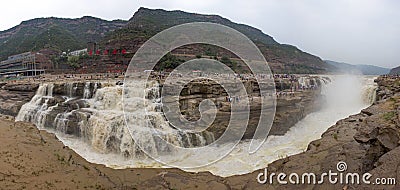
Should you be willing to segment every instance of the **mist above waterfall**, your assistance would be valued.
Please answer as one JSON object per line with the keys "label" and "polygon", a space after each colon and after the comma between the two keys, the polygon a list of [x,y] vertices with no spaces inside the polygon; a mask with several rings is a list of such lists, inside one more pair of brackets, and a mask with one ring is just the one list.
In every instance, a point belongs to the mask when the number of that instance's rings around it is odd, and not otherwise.
{"label": "mist above waterfall", "polygon": [[330,109],[350,109],[353,107],[358,106],[364,104],[363,95],[363,82],[361,77],[354,75],[343,75],[332,78],[332,83],[326,88],[326,92],[323,93],[326,98],[327,107]]}

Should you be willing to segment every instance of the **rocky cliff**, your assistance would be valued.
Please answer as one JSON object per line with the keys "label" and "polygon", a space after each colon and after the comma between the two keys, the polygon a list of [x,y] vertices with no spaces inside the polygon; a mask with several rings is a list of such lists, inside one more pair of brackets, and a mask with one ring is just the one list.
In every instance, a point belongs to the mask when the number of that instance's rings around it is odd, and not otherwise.
{"label": "rocky cliff", "polygon": [[[323,97],[321,94],[320,89],[298,91],[291,93],[290,90],[292,86],[299,85],[298,82],[294,83],[287,79],[278,79],[275,81],[278,94],[286,94],[284,95],[278,96],[277,101],[275,117],[273,125],[270,132],[270,135],[284,135],[289,129],[291,127],[310,113],[319,109],[320,109],[323,104]],[[195,120],[199,119],[198,107],[201,101],[207,98],[213,99],[215,104],[219,106],[216,119],[210,128],[216,139],[223,134],[230,120],[230,115],[231,111],[230,102],[226,101],[227,93],[222,87],[222,86],[214,82],[205,80],[191,81],[182,91],[180,98],[181,112],[183,115],[189,119]],[[245,88],[250,96],[250,119],[248,123],[247,131],[245,132],[244,139],[248,139],[252,138],[259,122],[261,107],[261,100],[259,96],[259,88],[257,83],[254,79],[243,82]],[[311,82],[311,85],[320,86],[325,85],[323,80],[315,76],[314,81],[312,77],[307,79]]]}
{"label": "rocky cliff", "polygon": [[391,69],[389,73],[391,75],[399,75],[400,73],[400,67],[396,67],[396,68]]}
{"label": "rocky cliff", "polygon": [[39,86],[38,84],[14,84],[0,83],[0,114],[15,116],[17,115],[21,107],[21,106],[30,101],[33,96],[34,96],[36,91]]}

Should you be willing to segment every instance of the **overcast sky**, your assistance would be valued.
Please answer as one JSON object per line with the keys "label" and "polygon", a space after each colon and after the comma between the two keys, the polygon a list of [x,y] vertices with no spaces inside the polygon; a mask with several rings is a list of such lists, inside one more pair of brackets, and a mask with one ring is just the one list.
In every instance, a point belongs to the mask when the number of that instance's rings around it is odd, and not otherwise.
{"label": "overcast sky", "polygon": [[139,7],[158,8],[170,10],[182,10],[190,12],[209,14],[218,14],[235,22],[247,24],[258,28],[275,38],[278,42],[295,45],[302,50],[313,54],[325,59],[356,64],[371,64],[390,68],[400,65],[400,6],[400,0],[260,0],[92,0],[67,0],[63,1],[57,0],[16,0],[2,2],[0,14],[0,30],[5,30],[19,24],[22,21],[34,18],[55,16],[56,17],[75,18],[88,15],[110,20],[115,19],[129,19]]}

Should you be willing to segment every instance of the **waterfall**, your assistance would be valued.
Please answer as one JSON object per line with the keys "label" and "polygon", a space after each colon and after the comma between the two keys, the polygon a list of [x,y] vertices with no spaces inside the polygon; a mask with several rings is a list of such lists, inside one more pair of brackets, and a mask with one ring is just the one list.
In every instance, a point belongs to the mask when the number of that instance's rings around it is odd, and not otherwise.
{"label": "waterfall", "polygon": [[306,77],[300,77],[298,80],[300,87],[300,88],[304,88],[308,86],[306,83]]}
{"label": "waterfall", "polygon": [[325,84],[327,84],[324,78],[312,76],[300,76],[298,80],[299,86],[300,88],[305,89],[309,89],[315,87],[319,87],[321,83],[321,81]]}
{"label": "waterfall", "polygon": [[38,89],[36,94],[31,100],[31,101],[23,105],[20,110],[16,118],[16,121],[25,121],[33,123],[39,127],[45,126],[43,125],[46,120],[47,113],[54,107],[48,105],[49,100],[52,98],[54,85],[52,84],[42,84]]}
{"label": "waterfall", "polygon": [[66,84],[67,92],[67,96],[69,97],[73,97],[76,93],[77,88],[76,83],[66,83],[65,86]]}
{"label": "waterfall", "polygon": [[[93,99],[88,100],[91,107],[84,109],[93,113],[88,121],[88,126],[93,127],[93,135],[90,143],[98,152],[107,152],[110,150],[115,150],[125,156],[135,157],[143,155],[137,155],[140,150],[133,140],[125,126],[124,115],[122,103],[122,93],[123,87],[116,86],[102,88],[98,90]],[[157,135],[159,135],[173,144],[183,147],[203,146],[215,140],[210,132],[203,132],[203,134],[187,134],[172,128],[157,108],[160,101],[160,96],[158,83],[154,83],[146,89],[142,89],[138,88],[125,90],[145,91],[147,99],[147,108],[140,107],[138,101],[144,100],[132,98],[130,101],[132,109],[124,111],[128,119],[135,120],[138,126],[129,128],[131,132],[142,134],[144,141],[136,142],[147,151],[159,154],[169,154],[168,147],[159,147]],[[136,114],[143,114],[147,121],[137,120]],[[150,126],[147,127],[146,121]]]}
{"label": "waterfall", "polygon": [[378,86],[374,81],[377,78],[373,76],[369,76],[371,77],[367,77],[363,84],[363,101],[369,103],[369,104],[373,104],[376,100],[376,93]]}
{"label": "waterfall", "polygon": [[[24,121],[34,123],[39,129],[45,129],[58,134],[66,134],[71,135],[84,142],[94,150],[100,153],[116,153],[121,155],[126,158],[140,158],[144,156],[143,152],[133,140],[125,125],[125,120],[122,102],[122,97],[123,87],[109,84],[103,85],[97,83],[88,82],[84,83],[46,84],[41,84],[31,101],[23,105],[15,121]],[[144,140],[140,142],[140,146],[149,151],[159,154],[169,154],[168,147],[160,147],[158,135],[160,135],[171,143],[178,146],[185,147],[204,146],[214,141],[213,133],[205,132],[194,134],[184,133],[171,127],[160,111],[160,88],[158,83],[151,83],[149,87],[145,89],[131,89],[133,92],[138,91],[146,91],[147,107],[143,108],[137,107],[126,115],[132,116],[127,119],[136,119],[135,114],[145,114],[146,120],[136,121],[144,125],[130,130],[142,134]],[[138,101],[144,100],[131,99],[132,105],[138,105]],[[146,127],[146,121],[151,124],[150,128]],[[157,134],[154,134],[153,128],[157,130]],[[57,93],[53,93],[56,85]]]}
{"label": "waterfall", "polygon": [[86,82],[84,88],[83,100],[84,99],[89,99],[93,97],[93,96],[96,92],[98,88],[98,83]]}
{"label": "waterfall", "polygon": [[[89,161],[110,166],[115,168],[134,167],[161,167],[153,160],[146,162],[146,157],[139,147],[139,145],[147,151],[162,155],[170,155],[168,147],[160,147],[158,135],[172,144],[183,147],[203,146],[215,141],[213,134],[209,132],[195,133],[186,133],[173,128],[168,123],[161,112],[160,88],[157,82],[148,83],[145,89],[141,87],[144,82],[139,80],[136,88],[124,89],[133,94],[144,92],[146,98],[144,107],[138,102],[144,100],[131,97],[128,102],[130,109],[124,110],[122,100],[123,86],[89,82],[57,84],[41,84],[31,101],[23,105],[16,119],[18,121],[25,121],[34,123],[38,128],[53,132],[68,146]],[[234,151],[223,160],[209,167],[201,168],[195,171],[210,171],[215,174],[225,176],[250,172],[264,167],[269,163],[285,155],[295,154],[304,150],[310,142],[320,137],[322,133],[339,119],[346,117],[351,114],[357,113],[374,101],[374,92],[376,88],[371,77],[364,80],[365,84],[359,84],[359,80],[342,80],[338,77],[308,77],[298,78],[299,87],[310,88],[312,84],[318,86],[323,94],[332,102],[324,109],[309,115],[293,127],[283,136],[270,136],[258,153],[248,155],[247,151],[249,146],[249,141],[242,141]],[[127,119],[133,120],[138,126],[125,127],[124,111],[126,111]],[[130,131],[142,135],[142,141],[134,142],[131,136]],[[199,155],[199,159],[207,159],[207,155]],[[177,162],[180,161],[184,162],[185,158],[177,158]],[[145,116],[145,120],[139,120],[140,116]],[[360,100],[361,96],[365,100]]]}
{"label": "waterfall", "polygon": [[84,99],[88,99],[91,95],[90,88],[90,82],[86,82],[85,84],[84,91],[84,96],[83,97]]}

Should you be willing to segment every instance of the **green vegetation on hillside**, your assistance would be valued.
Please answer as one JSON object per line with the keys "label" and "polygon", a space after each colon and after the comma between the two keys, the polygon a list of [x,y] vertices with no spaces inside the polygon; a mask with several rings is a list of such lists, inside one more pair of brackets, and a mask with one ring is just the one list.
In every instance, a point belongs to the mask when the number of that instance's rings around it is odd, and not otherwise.
{"label": "green vegetation on hillside", "polygon": [[[272,37],[265,34],[260,30],[246,25],[234,23],[229,20],[216,15],[204,15],[191,13],[187,13],[182,11],[167,11],[158,9],[156,10],[140,8],[130,20],[126,26],[114,32],[108,34],[102,42],[103,45],[107,44],[109,46],[124,43],[126,47],[131,44],[137,44],[139,40],[144,41],[149,38],[165,29],[181,24],[193,22],[211,22],[221,24],[235,29],[244,34],[252,40],[258,46],[268,62],[282,65],[280,67],[272,68],[275,72],[282,73],[326,73],[331,67],[316,56],[306,53],[293,46],[277,43]],[[190,52],[194,55],[198,55],[214,57],[219,56],[226,56],[223,52],[207,45],[202,45],[202,48],[189,48],[193,51],[193,49],[197,49],[198,52]]]}
{"label": "green vegetation on hillside", "polygon": [[163,70],[170,70],[175,68],[180,65],[180,64],[184,62],[184,60],[180,59],[177,57],[169,53],[162,57],[161,59],[158,63],[158,69]]}
{"label": "green vegetation on hillside", "polygon": [[[129,21],[123,21],[119,20],[111,21],[107,21],[92,17],[83,17],[78,19],[44,18],[40,18],[22,22],[20,25],[5,31],[0,31],[0,60],[4,60],[11,55],[28,51],[37,51],[45,48],[62,52],[67,52],[85,48],[88,42],[98,42],[101,50],[108,49],[125,49],[128,53],[124,54],[121,59],[111,59],[108,57],[100,57],[96,56],[90,57],[90,62],[93,66],[92,70],[96,70],[97,63],[106,62],[109,64],[127,62],[143,43],[157,33],[165,29],[181,24],[193,22],[211,22],[221,24],[235,29],[244,34],[256,44],[270,65],[272,70],[277,73],[324,73],[333,68],[317,57],[299,50],[297,47],[278,43],[272,37],[253,27],[242,24],[235,23],[225,18],[215,15],[204,15],[177,11],[153,10],[144,8],[140,8]],[[167,69],[172,68],[189,57],[209,57],[216,59],[226,56],[228,59],[237,58],[233,53],[223,49],[204,44],[187,47],[180,51],[176,57],[167,56],[163,61],[162,69]],[[235,60],[229,63],[229,67],[241,70],[246,70],[242,64]]]}
{"label": "green vegetation on hillside", "polygon": [[37,51],[44,48],[51,49],[59,50],[60,51],[64,51],[81,49],[86,46],[85,45],[85,44],[78,40],[76,37],[66,30],[58,26],[52,26],[46,31],[45,31],[34,37],[24,41],[20,46],[23,49],[30,49],[34,51]]}
{"label": "green vegetation on hillside", "polygon": [[118,20],[114,21],[107,21],[92,17],[84,17],[77,19],[67,19],[50,17],[52,18],[38,18],[23,22],[17,26],[5,31],[0,31],[0,60],[5,60],[8,56],[29,51],[36,51],[41,49],[48,48],[60,51],[64,51],[66,52],[85,48],[87,43],[91,41],[99,41],[108,33],[120,28],[126,24],[126,21],[122,21]]}

